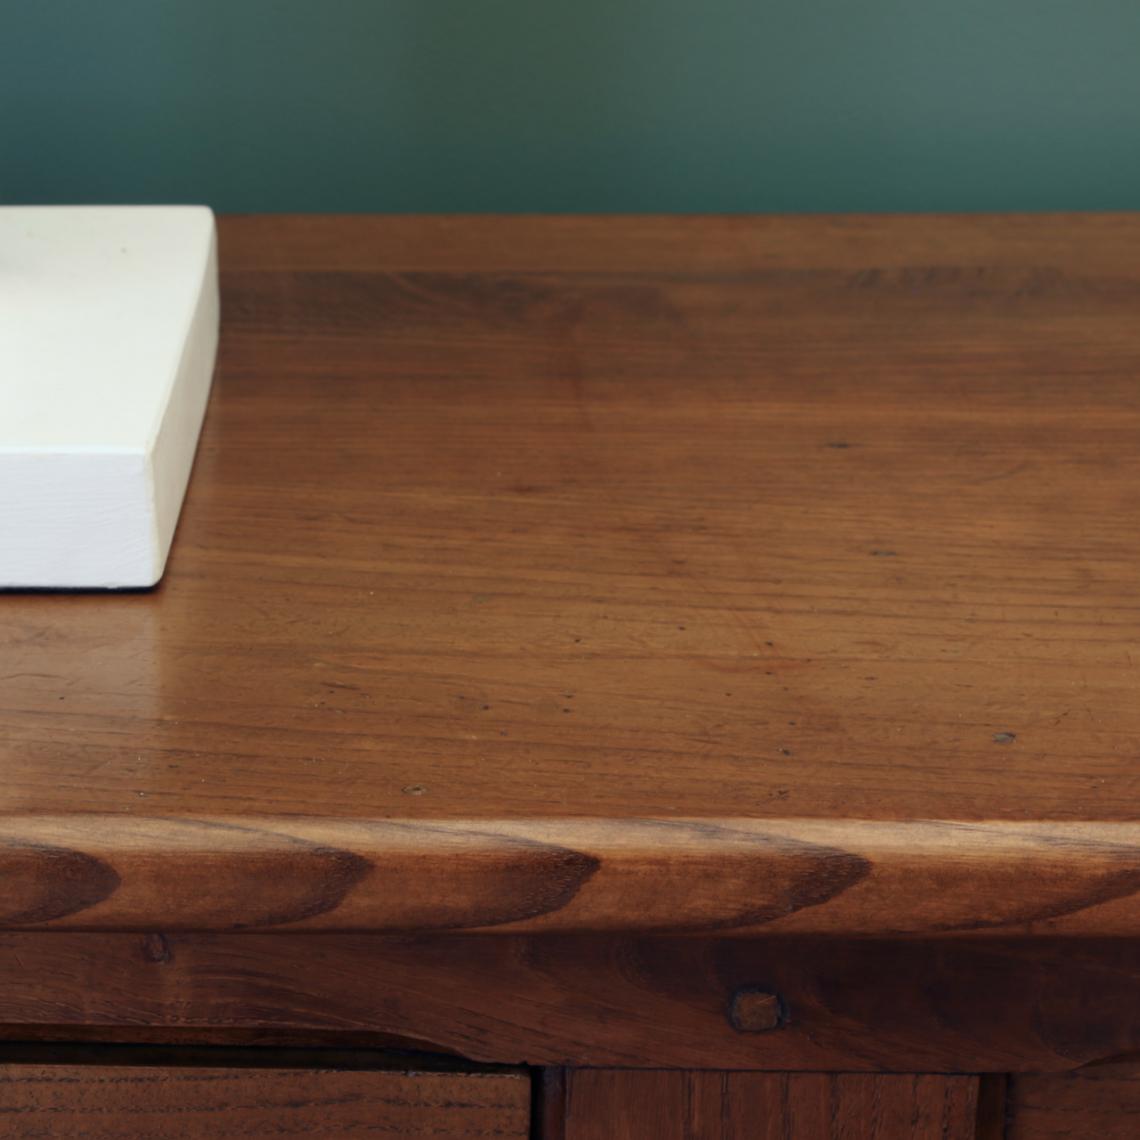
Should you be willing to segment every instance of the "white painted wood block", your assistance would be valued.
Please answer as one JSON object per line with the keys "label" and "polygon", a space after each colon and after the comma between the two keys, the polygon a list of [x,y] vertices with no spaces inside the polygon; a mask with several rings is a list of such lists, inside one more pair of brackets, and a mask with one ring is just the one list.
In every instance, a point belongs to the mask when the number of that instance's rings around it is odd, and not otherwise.
{"label": "white painted wood block", "polygon": [[212,377],[218,335],[218,295],[215,230],[212,212],[203,207],[0,207],[0,587],[116,588],[153,586],[162,576],[188,480]]}

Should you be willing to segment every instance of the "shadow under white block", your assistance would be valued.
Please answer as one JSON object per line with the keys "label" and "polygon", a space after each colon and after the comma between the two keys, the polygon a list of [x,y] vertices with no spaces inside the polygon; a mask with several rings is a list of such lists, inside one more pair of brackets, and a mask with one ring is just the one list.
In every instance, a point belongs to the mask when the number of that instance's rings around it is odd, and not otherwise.
{"label": "shadow under white block", "polygon": [[185,492],[213,374],[219,319],[215,227],[212,213],[204,207],[0,207],[0,587],[118,588],[151,586],[161,579]]}

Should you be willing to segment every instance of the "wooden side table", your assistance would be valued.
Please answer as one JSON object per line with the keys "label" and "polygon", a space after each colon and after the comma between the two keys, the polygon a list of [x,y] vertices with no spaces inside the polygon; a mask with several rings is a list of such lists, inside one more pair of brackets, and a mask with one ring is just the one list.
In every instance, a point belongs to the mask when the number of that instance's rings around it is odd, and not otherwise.
{"label": "wooden side table", "polygon": [[5,1137],[538,1136],[567,1139],[1135,1137],[1139,1106],[1140,671],[1140,219],[1103,216],[746,218],[229,218],[221,229],[225,321],[220,369],[168,577],[153,593],[0,595],[0,1131]]}

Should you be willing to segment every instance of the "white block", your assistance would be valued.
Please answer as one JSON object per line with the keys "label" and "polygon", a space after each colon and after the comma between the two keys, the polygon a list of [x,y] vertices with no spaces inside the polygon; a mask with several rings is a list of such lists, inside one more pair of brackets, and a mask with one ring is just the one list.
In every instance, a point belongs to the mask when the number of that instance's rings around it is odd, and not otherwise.
{"label": "white block", "polygon": [[218,335],[217,263],[213,214],[203,207],[0,207],[0,587],[146,587],[161,578],[184,496],[211,381]]}

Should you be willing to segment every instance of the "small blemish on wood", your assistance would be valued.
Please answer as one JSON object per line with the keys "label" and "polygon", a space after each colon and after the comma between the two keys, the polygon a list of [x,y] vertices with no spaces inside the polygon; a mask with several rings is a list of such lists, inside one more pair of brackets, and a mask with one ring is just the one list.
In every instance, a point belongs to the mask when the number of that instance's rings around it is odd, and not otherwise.
{"label": "small blemish on wood", "polygon": [[141,945],[142,955],[147,962],[158,964],[164,964],[173,960],[173,954],[168,941],[163,934],[155,932],[147,934],[143,937]]}
{"label": "small blemish on wood", "polygon": [[361,691],[360,686],[353,684],[336,680],[331,680],[321,683],[326,687],[334,689],[341,689],[358,692]]}
{"label": "small blemish on wood", "polygon": [[743,988],[735,992],[729,1005],[729,1022],[739,1032],[763,1032],[775,1029],[786,1023],[787,1019],[786,1011],[778,994],[755,988]]}
{"label": "small blemish on wood", "polygon": [[403,794],[411,796],[422,796],[428,791],[427,787],[421,784],[413,784],[402,787]]}
{"label": "small blemish on wood", "polygon": [[873,557],[897,557],[897,552],[893,550],[883,549],[874,549],[869,552]]}
{"label": "small blemish on wood", "polygon": [[1008,731],[1001,731],[993,734],[992,738],[995,743],[1002,744],[1008,744],[1013,743],[1016,739],[1016,734]]}
{"label": "small blemish on wood", "polygon": [[831,449],[848,449],[852,446],[849,442],[841,440],[837,440],[833,441],[828,441],[826,446]]}

